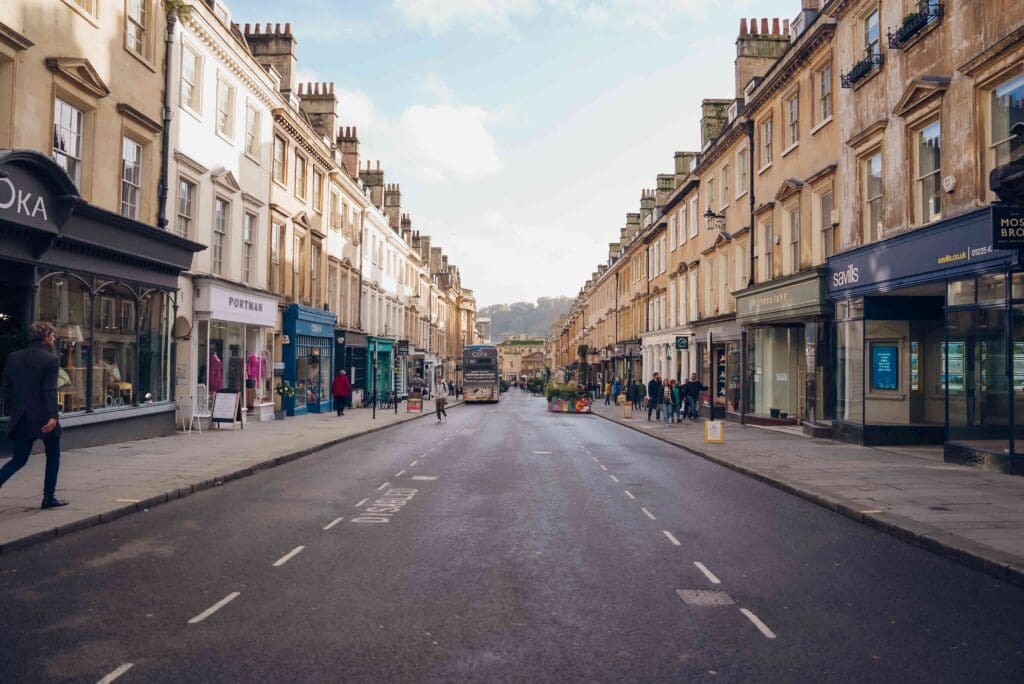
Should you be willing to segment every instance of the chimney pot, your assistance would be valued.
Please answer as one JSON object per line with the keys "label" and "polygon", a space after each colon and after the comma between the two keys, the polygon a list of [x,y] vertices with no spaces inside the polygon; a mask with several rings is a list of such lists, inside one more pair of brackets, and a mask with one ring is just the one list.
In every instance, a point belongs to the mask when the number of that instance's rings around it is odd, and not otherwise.
{"label": "chimney pot", "polygon": [[291,35],[291,27],[290,22],[285,24],[285,34],[290,35]]}
{"label": "chimney pot", "polygon": [[330,94],[334,94],[334,86],[335,86],[334,82],[330,82],[329,86],[330,88]]}
{"label": "chimney pot", "polygon": [[250,28],[251,24],[250,23],[246,23],[245,26],[245,34],[249,34],[250,32]]}
{"label": "chimney pot", "polygon": [[380,160],[376,160],[376,170],[379,171],[380,169]]}
{"label": "chimney pot", "polygon": [[268,22],[267,21],[265,28],[265,33],[267,34],[271,34],[272,32],[272,25]]}
{"label": "chimney pot", "polygon": [[784,35],[788,35],[790,31],[790,20],[788,19],[784,19],[783,22],[783,33]]}
{"label": "chimney pot", "polygon": [[259,23],[254,24],[254,34],[259,35],[261,32],[261,27]]}
{"label": "chimney pot", "polygon": [[740,18],[740,27],[739,31],[740,35],[747,35],[747,22],[746,18]]}
{"label": "chimney pot", "polygon": [[774,17],[772,21],[772,35],[780,35],[780,22],[778,17]]}
{"label": "chimney pot", "polygon": [[768,18],[761,18],[761,29],[760,33],[766,36],[769,32],[768,23]]}
{"label": "chimney pot", "polygon": [[281,25],[280,23],[276,23],[274,29],[275,36],[276,35],[280,35],[281,33]]}

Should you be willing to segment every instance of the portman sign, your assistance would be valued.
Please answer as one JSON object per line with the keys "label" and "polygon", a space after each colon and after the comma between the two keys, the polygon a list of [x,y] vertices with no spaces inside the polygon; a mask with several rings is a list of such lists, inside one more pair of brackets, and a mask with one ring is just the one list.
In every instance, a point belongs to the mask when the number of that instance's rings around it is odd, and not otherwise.
{"label": "portman sign", "polygon": [[207,281],[201,281],[198,285],[198,295],[196,301],[196,312],[205,314],[211,319],[271,327],[276,325],[278,318],[277,300],[268,296],[263,296],[257,292],[233,288],[218,283]]}

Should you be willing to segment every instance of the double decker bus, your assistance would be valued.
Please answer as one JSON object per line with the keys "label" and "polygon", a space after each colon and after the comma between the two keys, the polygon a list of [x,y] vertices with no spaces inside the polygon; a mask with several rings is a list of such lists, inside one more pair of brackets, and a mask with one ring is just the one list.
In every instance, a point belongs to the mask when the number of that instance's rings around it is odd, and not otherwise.
{"label": "double decker bus", "polygon": [[500,391],[498,352],[497,347],[493,345],[469,345],[464,348],[462,365],[463,371],[463,388],[464,400],[468,403],[493,403],[499,401]]}

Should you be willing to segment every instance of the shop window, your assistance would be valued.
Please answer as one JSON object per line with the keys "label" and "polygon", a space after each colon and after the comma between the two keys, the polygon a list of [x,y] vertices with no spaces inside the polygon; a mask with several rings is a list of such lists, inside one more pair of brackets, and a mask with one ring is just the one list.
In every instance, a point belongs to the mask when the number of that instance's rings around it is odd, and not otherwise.
{"label": "shop window", "polygon": [[857,423],[863,423],[864,394],[863,379],[864,350],[863,345],[864,332],[862,320],[837,323],[836,328],[836,417],[841,420]]}
{"label": "shop window", "polygon": [[58,97],[55,100],[54,117],[53,152],[53,159],[68,175],[76,186],[80,186],[83,150],[84,124],[84,112]]}
{"label": "shop window", "polygon": [[125,316],[123,312],[128,308],[133,310],[136,303],[135,295],[129,288],[118,284],[107,284],[98,293],[99,306],[94,321],[94,338],[92,346],[94,380],[92,402],[94,408],[119,408],[133,405],[139,401],[138,368],[138,341],[133,316]]}
{"label": "shop window", "polygon": [[1012,290],[1011,297],[1016,300],[1020,299],[1024,300],[1024,273],[1019,273],[1012,276]]}
{"label": "shop window", "polygon": [[863,204],[862,209],[865,244],[877,241],[882,235],[882,157],[881,152],[877,152],[861,160],[861,193]]}
{"label": "shop window", "polygon": [[915,137],[916,197],[915,206],[918,222],[922,224],[941,219],[941,122],[935,121],[916,132]]}
{"label": "shop window", "polygon": [[123,137],[122,146],[121,181],[121,195],[120,212],[122,216],[135,220],[139,219],[139,202],[141,191],[142,161],[142,145],[128,137]]}
{"label": "shop window", "polygon": [[183,105],[193,112],[201,115],[202,77],[202,70],[203,62],[200,54],[185,44],[182,49],[181,68],[181,101]]}
{"label": "shop window", "polygon": [[209,345],[207,354],[199,359],[200,364],[205,364],[205,368],[201,367],[200,377],[208,377],[208,392],[211,398],[218,392],[223,391],[242,393],[245,383],[245,326],[237,323],[218,321],[209,321]]}
{"label": "shop window", "polygon": [[55,349],[59,359],[58,382],[57,390],[59,408],[63,414],[85,411],[87,407],[88,342],[90,307],[89,287],[79,278],[68,274],[56,274],[45,277],[40,281],[37,302],[37,318],[41,321],[51,323],[57,331]]}
{"label": "shop window", "polygon": [[978,303],[987,303],[1004,302],[1006,299],[1006,278],[1005,273],[979,277],[977,284],[977,299]]}
{"label": "shop window", "polygon": [[1022,145],[1019,138],[1011,131],[1014,125],[1024,121],[1024,74],[1019,74],[992,89],[990,104],[990,127],[989,158],[990,168],[1006,164],[1017,157],[1022,151]]}
{"label": "shop window", "polygon": [[170,400],[171,371],[170,357],[173,340],[171,332],[171,303],[168,296],[163,293],[153,293],[142,299],[139,332],[139,403],[161,402]]}
{"label": "shop window", "polygon": [[973,279],[949,282],[947,285],[947,306],[957,306],[974,304],[976,300],[976,281]]}
{"label": "shop window", "polygon": [[897,392],[900,388],[900,351],[899,344],[894,341],[871,341],[870,346],[870,388],[872,392],[880,391],[885,392]]}

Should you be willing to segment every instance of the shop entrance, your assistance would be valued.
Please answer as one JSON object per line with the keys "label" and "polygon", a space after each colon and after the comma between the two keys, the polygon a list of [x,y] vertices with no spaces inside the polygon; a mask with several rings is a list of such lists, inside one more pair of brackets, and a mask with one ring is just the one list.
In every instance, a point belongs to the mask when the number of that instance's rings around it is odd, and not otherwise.
{"label": "shop entrance", "polygon": [[967,443],[978,448],[1003,450],[1006,446],[1006,437],[1010,423],[1009,380],[1007,373],[1007,342],[1005,326],[1005,310],[1001,307],[951,312],[947,315],[948,337],[942,352],[949,402],[949,440]]}

